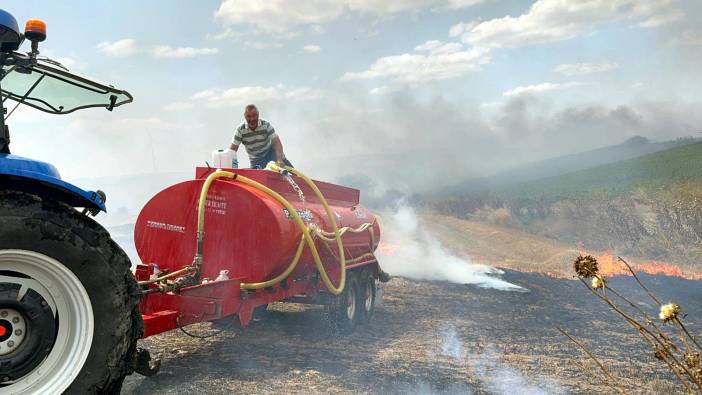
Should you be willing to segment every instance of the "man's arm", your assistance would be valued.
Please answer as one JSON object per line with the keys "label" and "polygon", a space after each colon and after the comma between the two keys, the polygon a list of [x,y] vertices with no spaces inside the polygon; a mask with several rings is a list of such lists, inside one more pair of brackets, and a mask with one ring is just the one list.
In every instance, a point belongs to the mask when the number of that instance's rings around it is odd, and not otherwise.
{"label": "man's arm", "polygon": [[237,128],[229,148],[232,150],[237,151],[243,139],[242,134],[240,128]]}
{"label": "man's arm", "polygon": [[279,166],[283,166],[284,164],[285,155],[284,155],[282,143],[279,137],[277,135],[273,137],[272,142],[275,152],[276,157],[276,161]]}

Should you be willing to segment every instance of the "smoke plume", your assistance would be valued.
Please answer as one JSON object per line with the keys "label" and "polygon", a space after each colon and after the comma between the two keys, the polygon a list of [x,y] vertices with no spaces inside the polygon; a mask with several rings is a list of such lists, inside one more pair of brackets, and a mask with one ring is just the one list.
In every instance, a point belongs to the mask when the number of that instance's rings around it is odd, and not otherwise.
{"label": "smoke plume", "polygon": [[564,394],[565,390],[554,380],[541,377],[532,377],[528,380],[520,371],[508,366],[502,362],[502,356],[495,348],[491,346],[478,350],[468,350],[465,346],[456,329],[455,325],[451,324],[444,328],[441,337],[440,355],[449,358],[451,362],[466,368],[466,372],[477,374],[484,387],[491,392],[501,394],[537,395],[554,394]]}
{"label": "smoke plume", "polygon": [[466,259],[458,257],[446,251],[435,237],[424,229],[414,210],[409,206],[401,205],[396,210],[384,216],[382,237],[383,243],[377,254],[384,270],[392,275],[405,277],[417,280],[446,281],[462,284],[473,284],[481,287],[509,291],[527,291],[523,288],[505,281],[496,276],[503,273],[497,269],[484,265],[475,264]]}

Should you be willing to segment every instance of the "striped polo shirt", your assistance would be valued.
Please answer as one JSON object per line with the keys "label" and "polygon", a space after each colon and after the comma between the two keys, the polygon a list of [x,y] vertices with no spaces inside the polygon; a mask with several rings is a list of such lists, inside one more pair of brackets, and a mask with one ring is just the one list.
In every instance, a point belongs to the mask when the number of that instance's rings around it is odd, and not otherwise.
{"label": "striped polo shirt", "polygon": [[249,158],[253,160],[263,158],[272,146],[272,139],[277,136],[274,128],[267,120],[259,119],[257,128],[252,131],[245,121],[239,126],[237,128],[232,143],[236,145],[239,145],[243,143],[249,156]]}

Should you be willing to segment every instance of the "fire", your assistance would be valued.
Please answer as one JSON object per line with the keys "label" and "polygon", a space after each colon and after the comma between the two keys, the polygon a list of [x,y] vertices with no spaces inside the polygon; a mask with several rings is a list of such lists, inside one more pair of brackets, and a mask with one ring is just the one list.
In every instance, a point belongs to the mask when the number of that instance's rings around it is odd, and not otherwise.
{"label": "fire", "polygon": [[382,255],[387,256],[391,256],[395,255],[395,254],[399,248],[398,246],[387,242],[380,242],[380,243],[377,248],[377,252]]}
{"label": "fire", "polygon": [[599,272],[605,276],[612,277],[610,276],[625,275],[631,275],[625,266],[625,265],[618,261],[617,257],[613,256],[610,252],[605,252],[605,253],[596,257],[599,264]]}
{"label": "fire", "polygon": [[[684,278],[697,280],[702,279],[702,275],[697,275],[685,273],[679,266],[671,263],[652,260],[652,261],[627,261],[635,272],[640,273],[645,273],[653,275],[659,275],[680,277]],[[590,253],[591,255],[595,256],[599,264],[599,272],[607,277],[625,275],[630,277],[631,274],[624,264],[618,260],[619,259],[608,250],[599,255]],[[587,253],[579,243],[579,249],[583,254]]]}

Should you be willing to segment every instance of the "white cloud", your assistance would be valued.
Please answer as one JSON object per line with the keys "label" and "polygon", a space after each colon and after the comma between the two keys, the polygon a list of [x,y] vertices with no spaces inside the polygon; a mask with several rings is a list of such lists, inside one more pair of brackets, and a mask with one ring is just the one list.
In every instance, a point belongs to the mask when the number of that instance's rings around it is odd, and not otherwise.
{"label": "white cloud", "polygon": [[565,89],[585,85],[581,82],[553,83],[547,82],[538,84],[525,86],[519,86],[513,89],[504,92],[503,95],[506,96],[516,96],[524,94],[535,94],[545,92]]}
{"label": "white cloud", "polygon": [[473,21],[471,22],[460,22],[452,26],[449,31],[449,37],[457,37],[461,36],[466,32],[472,30],[480,21]]}
{"label": "white cloud", "polygon": [[468,7],[479,4],[484,2],[486,0],[447,0],[445,6],[446,8],[453,9],[458,9]]}
{"label": "white cloud", "polygon": [[310,88],[300,88],[296,89],[290,90],[284,93],[285,99],[291,99],[295,101],[299,101],[314,100],[321,98],[323,94],[321,90]]}
{"label": "white cloud", "polygon": [[97,47],[99,50],[108,56],[115,57],[124,57],[133,55],[137,53],[138,49],[136,46],[136,41],[133,39],[123,39],[113,42],[104,41],[98,44]]}
{"label": "white cloud", "polygon": [[316,53],[321,51],[321,47],[317,45],[306,45],[303,47],[303,51],[309,53]]}
{"label": "white cloud", "polygon": [[248,41],[243,43],[245,47],[250,48],[262,50],[265,49],[280,48],[283,46],[282,43],[276,42],[266,42],[252,41]]}
{"label": "white cloud", "polygon": [[611,63],[586,63],[564,64],[559,65],[553,70],[556,72],[562,74],[566,76],[573,76],[604,72],[613,70],[618,68],[620,66],[616,63]]}
{"label": "white cloud", "polygon": [[642,1],[640,0],[634,3],[634,14],[642,19],[638,24],[642,27],[656,27],[682,19],[685,15],[680,9],[676,7],[678,0],[654,0]]}
{"label": "white cloud", "polygon": [[697,32],[693,30],[685,30],[671,39],[671,44],[675,45],[684,46],[702,46],[702,32]]}
{"label": "white cloud", "polygon": [[218,108],[226,108],[242,106],[251,102],[262,103],[262,102],[295,101],[295,102],[320,99],[323,95],[323,92],[317,89],[305,87],[299,88],[288,88],[281,84],[275,86],[249,86],[237,87],[226,89],[217,88],[204,90],[193,94],[188,100],[175,102],[164,106],[164,109],[168,111],[178,111],[192,108],[197,105],[215,109]]}
{"label": "white cloud", "polygon": [[358,12],[379,15],[383,15],[394,14],[402,12],[412,12],[427,9],[432,9],[436,10],[443,9],[459,9],[481,3],[485,0],[399,0],[389,1],[367,0],[348,0],[348,6],[350,10]]}
{"label": "white cloud", "polygon": [[70,70],[76,69],[80,70],[85,68],[85,64],[81,63],[80,63],[75,59],[71,57],[59,57],[55,59],[52,59],[58,62],[62,65]]}
{"label": "white cloud", "polygon": [[489,50],[480,48],[465,50],[457,43],[444,43],[433,40],[416,47],[415,52],[379,58],[368,70],[361,72],[348,72],[342,76],[342,80],[357,80],[379,78],[389,78],[395,82],[410,83],[433,80],[445,80],[459,77],[469,72],[481,71],[481,66],[490,62]]}
{"label": "white cloud", "polygon": [[372,89],[368,92],[372,95],[379,95],[377,96],[393,93],[399,91],[399,88],[396,86],[393,86],[384,85]]}
{"label": "white cloud", "polygon": [[[482,22],[464,32],[462,38],[464,42],[489,47],[515,47],[566,40],[592,32],[598,25],[608,22],[623,20],[636,20],[641,27],[654,27],[680,19],[684,15],[677,7],[678,0],[536,0],[526,13],[517,17],[507,16]],[[451,28],[454,34],[461,30],[460,24]]]}
{"label": "white cloud", "polygon": [[306,24],[318,24],[328,22],[340,16],[344,10],[344,1],[334,0],[330,1],[322,0],[293,1],[277,0],[269,0],[264,2],[229,0],[223,0],[215,14],[216,17],[229,24],[248,24],[263,32],[270,33],[279,33],[287,31],[291,26]]}
{"label": "white cloud", "polygon": [[458,52],[462,49],[462,44],[454,42],[450,43],[443,43],[437,40],[431,40],[415,47],[415,51],[422,52],[428,52],[433,55],[440,54],[448,54]]}
{"label": "white cloud", "polygon": [[209,96],[207,100],[210,107],[227,107],[232,104],[243,104],[248,102],[257,101],[262,102],[280,99],[280,94],[276,87],[250,86],[243,87],[239,87],[222,90],[209,91]]}
{"label": "white cloud", "polygon": [[218,48],[204,48],[182,47],[173,48],[167,45],[158,45],[153,47],[152,51],[152,55],[157,58],[169,58],[176,59],[189,58],[206,55],[213,55],[219,53]]}
{"label": "white cloud", "polygon": [[180,102],[176,102],[168,104],[164,106],[164,110],[169,111],[179,111],[188,110],[194,108],[194,102],[178,101]]}
{"label": "white cloud", "polygon": [[252,26],[259,31],[267,33],[284,33],[296,26],[305,25],[320,25],[334,20],[350,12],[379,16],[390,15],[405,12],[414,12],[426,9],[459,9],[483,2],[485,0],[399,0],[389,1],[367,0],[309,0],[305,1],[283,0],[268,0],[264,2],[233,0],[223,0],[214,15],[224,22],[232,25],[247,24]]}
{"label": "white cloud", "polygon": [[242,37],[245,33],[235,31],[230,27],[226,27],[222,32],[214,34],[209,33],[206,35],[206,39],[218,41],[224,40],[230,38],[237,38]]}

